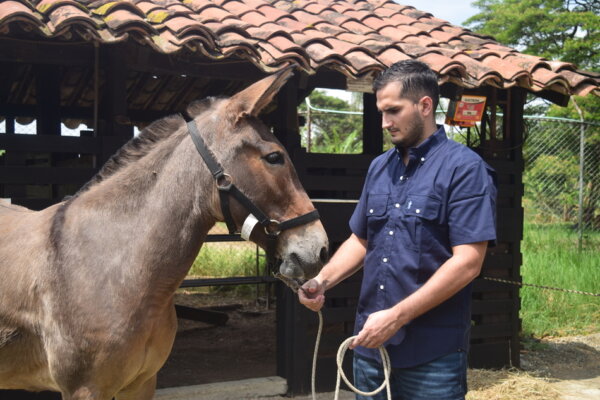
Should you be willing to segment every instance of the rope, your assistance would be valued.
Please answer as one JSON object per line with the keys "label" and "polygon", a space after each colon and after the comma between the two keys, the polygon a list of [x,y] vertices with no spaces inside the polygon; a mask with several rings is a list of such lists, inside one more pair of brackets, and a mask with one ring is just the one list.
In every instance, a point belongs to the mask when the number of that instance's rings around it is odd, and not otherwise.
{"label": "rope", "polygon": [[[352,336],[343,341],[338,350],[336,359],[337,369],[337,377],[334,398],[334,400],[338,400],[341,382],[341,378],[354,393],[364,396],[372,397],[380,392],[385,388],[388,400],[392,400],[389,377],[391,372],[391,363],[386,349],[382,346],[379,347],[381,358],[383,363],[384,375],[384,380],[380,387],[370,392],[365,392],[358,389],[349,381],[344,372],[342,366],[345,354],[351,342],[357,336]],[[322,312],[318,310],[319,323],[313,356],[311,380],[312,400],[316,400],[316,366],[317,358],[323,327],[323,319]]]}
{"label": "rope", "polygon": [[[338,350],[336,358],[337,370],[337,377],[335,391],[334,400],[338,400],[341,381],[342,378],[347,386],[355,393],[364,396],[372,397],[380,392],[386,387],[387,399],[392,400],[389,380],[391,369],[391,363],[386,349],[382,346],[379,347],[381,358],[383,363],[384,375],[384,380],[380,387],[370,392],[364,392],[355,387],[348,379],[345,374],[342,367],[344,356],[351,342],[357,336],[352,336],[343,341]],[[323,319],[322,312],[318,310],[318,328],[313,355],[311,378],[311,382],[312,400],[317,400],[316,395],[316,369],[317,359],[323,327]],[[520,286],[525,286],[543,289],[600,297],[600,293],[595,293],[545,286],[489,277],[482,277],[486,280],[515,285]]]}
{"label": "rope", "polygon": [[600,297],[600,293],[594,293],[576,290],[571,289],[567,289],[552,287],[540,285],[525,283],[521,282],[489,277],[483,277],[484,280],[492,281],[519,286],[521,287],[525,286],[530,287],[541,289],[551,290],[564,292],[578,294],[591,296]]}

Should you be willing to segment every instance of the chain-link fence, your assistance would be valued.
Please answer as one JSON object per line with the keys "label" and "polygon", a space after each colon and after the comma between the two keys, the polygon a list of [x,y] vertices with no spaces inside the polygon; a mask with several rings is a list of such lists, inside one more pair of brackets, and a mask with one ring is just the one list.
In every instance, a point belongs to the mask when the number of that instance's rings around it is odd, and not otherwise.
{"label": "chain-link fence", "polygon": [[525,129],[526,138],[523,150],[525,161],[524,181],[525,189],[524,201],[525,219],[531,223],[556,223],[568,225],[581,232],[600,229],[600,124],[566,119],[542,117],[525,117]]}

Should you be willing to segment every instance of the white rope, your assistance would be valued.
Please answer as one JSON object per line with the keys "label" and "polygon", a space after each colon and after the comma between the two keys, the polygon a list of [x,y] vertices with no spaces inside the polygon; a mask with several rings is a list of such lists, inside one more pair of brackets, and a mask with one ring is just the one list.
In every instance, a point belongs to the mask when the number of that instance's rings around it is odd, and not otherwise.
{"label": "white rope", "polygon": [[[383,365],[384,375],[384,380],[380,387],[370,392],[364,392],[355,387],[348,379],[345,374],[342,367],[344,356],[348,348],[352,341],[356,336],[351,336],[344,341],[339,347],[336,358],[337,370],[337,376],[334,400],[338,400],[341,381],[341,377],[346,384],[354,393],[370,397],[380,393],[385,387],[388,400],[392,400],[390,384],[391,363],[386,348],[380,345],[379,349]],[[323,326],[323,319],[321,311],[318,311],[319,322],[313,357],[311,382],[312,396],[312,400],[316,400],[316,368],[317,358]]]}

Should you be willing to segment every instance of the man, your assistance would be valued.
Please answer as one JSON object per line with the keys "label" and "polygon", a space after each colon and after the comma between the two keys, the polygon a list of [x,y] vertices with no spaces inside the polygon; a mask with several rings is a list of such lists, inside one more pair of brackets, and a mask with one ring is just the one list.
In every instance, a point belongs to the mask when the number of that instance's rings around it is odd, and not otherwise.
{"label": "man", "polygon": [[[382,114],[382,126],[390,135],[395,147],[376,158],[371,164],[359,202],[350,220],[351,235],[341,246],[317,277],[305,283],[298,292],[301,303],[317,312],[323,305],[326,291],[364,266],[364,274],[356,315],[355,338],[350,347],[354,349],[355,386],[364,391],[373,391],[383,382],[383,372],[377,347],[385,345],[392,362],[392,392],[394,399],[463,400],[466,393],[467,352],[469,341],[471,282],[480,272],[488,242],[495,240],[495,174],[479,156],[465,146],[447,139],[443,126],[436,126],[435,112],[439,98],[437,76],[428,66],[418,61],[409,60],[396,63],[378,77],[373,83],[378,109]],[[376,399],[385,399],[385,392],[381,392]]]}

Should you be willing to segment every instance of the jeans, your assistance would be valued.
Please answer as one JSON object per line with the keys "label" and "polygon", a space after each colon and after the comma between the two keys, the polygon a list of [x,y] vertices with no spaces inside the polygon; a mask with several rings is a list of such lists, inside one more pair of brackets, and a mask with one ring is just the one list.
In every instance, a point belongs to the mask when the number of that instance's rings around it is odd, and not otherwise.
{"label": "jeans", "polygon": [[[424,364],[408,368],[392,368],[390,376],[391,392],[393,400],[464,400],[467,390],[466,374],[467,366],[467,354],[462,351],[457,351]],[[384,380],[383,367],[376,361],[354,354],[354,385],[359,389],[365,392],[370,392],[378,388]],[[357,395],[356,400],[387,400],[386,388],[373,397]]]}

